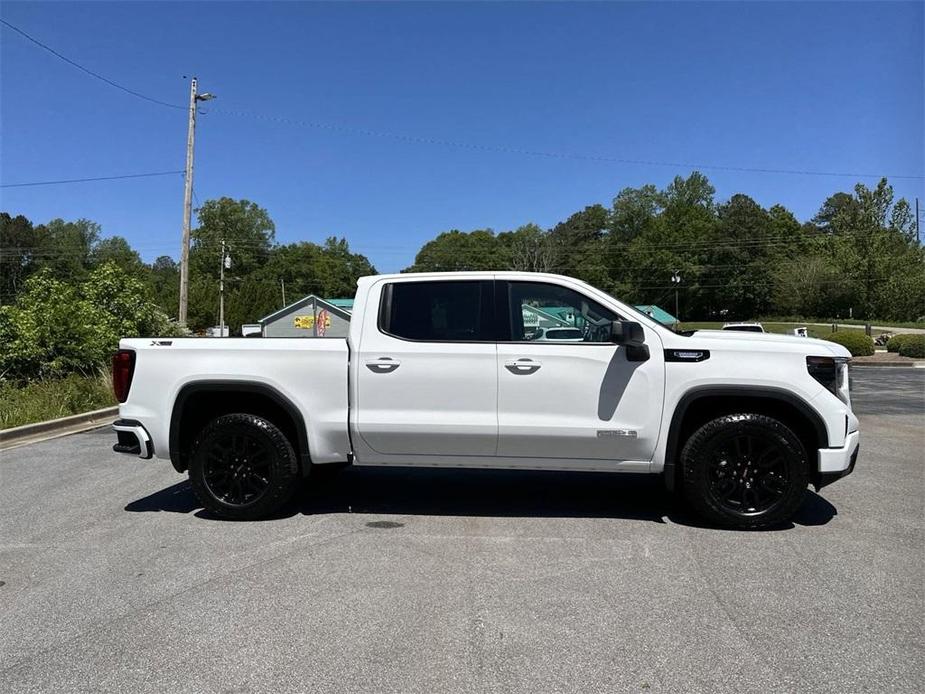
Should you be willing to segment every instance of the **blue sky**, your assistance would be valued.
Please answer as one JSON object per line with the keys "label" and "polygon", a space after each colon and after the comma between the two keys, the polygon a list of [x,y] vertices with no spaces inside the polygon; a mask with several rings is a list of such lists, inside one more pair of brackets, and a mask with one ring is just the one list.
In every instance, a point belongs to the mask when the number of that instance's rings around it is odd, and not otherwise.
{"label": "blue sky", "polygon": [[[504,148],[596,157],[743,167],[925,176],[923,72],[923,3],[753,3],[473,4],[379,3],[74,3],[4,2],[0,16],[88,68],[155,98],[183,105],[188,98],[186,75],[198,75],[202,89],[219,95],[198,122],[195,185],[198,200],[224,195],[251,199],[270,210],[280,243],[343,236],[383,272],[405,268],[422,243],[447,228],[507,230],[530,221],[549,227],[589,203],[607,203],[625,186],[662,185],[691,168],[525,155]],[[3,27],[1,52],[2,183],[13,183],[183,169],[187,114],[133,98],[78,71]],[[169,177],[2,190],[2,210],[40,221],[86,217],[102,224],[104,235],[123,234],[149,261],[160,254],[179,255],[183,178]],[[742,191],[767,206],[781,202],[803,219],[811,217],[828,194],[851,188],[858,179],[706,170],[721,200]],[[370,130],[485,147],[464,148],[360,134],[352,130]],[[897,195],[925,198],[925,183],[921,179],[892,179]],[[259,113],[304,125],[232,115],[214,109]],[[331,124],[347,130],[308,127],[307,123]]]}

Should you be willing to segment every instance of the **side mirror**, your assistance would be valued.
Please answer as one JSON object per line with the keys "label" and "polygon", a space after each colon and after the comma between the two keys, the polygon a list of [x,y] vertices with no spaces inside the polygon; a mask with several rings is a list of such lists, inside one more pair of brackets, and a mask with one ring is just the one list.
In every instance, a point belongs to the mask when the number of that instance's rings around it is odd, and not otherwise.
{"label": "side mirror", "polygon": [[645,341],[644,331],[640,323],[629,321],[614,321],[611,325],[611,342],[619,345],[632,346],[642,346]]}

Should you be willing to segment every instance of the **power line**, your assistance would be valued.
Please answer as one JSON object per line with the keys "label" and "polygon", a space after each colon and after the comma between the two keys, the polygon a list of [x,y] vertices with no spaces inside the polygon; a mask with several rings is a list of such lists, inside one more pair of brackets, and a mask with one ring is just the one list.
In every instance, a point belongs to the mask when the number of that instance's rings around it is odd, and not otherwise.
{"label": "power line", "polygon": [[924,175],[896,175],[753,167],[678,162],[625,158],[611,156],[537,150],[503,146],[487,145],[368,129],[329,123],[271,116],[257,113],[213,108],[208,111],[213,113],[250,118],[309,128],[348,133],[412,143],[434,145],[461,149],[523,155],[534,157],[577,160],[699,170],[711,170],[735,172],[831,177],[906,179],[918,180],[925,179]]}
{"label": "power line", "polygon": [[1,23],[19,34],[36,45],[72,66],[80,70],[88,75],[137,98],[159,105],[170,108],[184,110],[185,106],[168,103],[148,96],[124,86],[102,75],[91,70],[63,55],[54,49],[35,38],[18,27],[5,20],[0,19]]}
{"label": "power line", "polygon": [[78,183],[111,180],[117,180],[138,178],[153,177],[183,174],[184,170],[174,170],[172,171],[155,172],[121,175],[85,178],[30,182],[6,184],[0,185],[0,188],[9,188],[39,186]]}
{"label": "power line", "polygon": [[[543,158],[589,161],[682,169],[724,171],[728,172],[851,178],[878,178],[918,180],[925,179],[924,175],[879,174],[759,167],[753,167],[627,158],[614,156],[537,150],[497,145],[488,145],[438,138],[411,135],[331,123],[280,117],[251,112],[220,109],[211,109],[210,112],[323,130],[388,139],[397,141],[487,152],[493,152]],[[72,60],[5,20],[0,19],[1,23],[53,55],[94,78],[133,96],[155,104],[174,109],[185,110],[185,106],[161,101],[124,86]]]}

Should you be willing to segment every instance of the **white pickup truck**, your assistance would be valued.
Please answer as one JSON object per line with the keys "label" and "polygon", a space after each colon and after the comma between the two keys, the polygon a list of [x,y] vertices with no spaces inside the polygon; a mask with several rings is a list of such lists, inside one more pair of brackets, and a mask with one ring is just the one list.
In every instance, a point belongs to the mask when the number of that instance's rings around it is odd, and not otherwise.
{"label": "white pickup truck", "polygon": [[[565,276],[511,272],[377,275],[360,279],[347,338],[124,339],[113,359],[113,382],[120,405],[115,451],[170,460],[178,472],[187,472],[202,505],[224,518],[257,519],[285,504],[312,468],[336,464],[629,472],[658,474],[708,520],[719,525],[756,528],[783,523],[797,511],[809,482],[819,488],[852,471],[859,451],[858,421],[851,410],[846,349],[836,343],[782,335],[715,331],[676,333],[590,285]],[[561,343],[534,326],[569,328]]]}

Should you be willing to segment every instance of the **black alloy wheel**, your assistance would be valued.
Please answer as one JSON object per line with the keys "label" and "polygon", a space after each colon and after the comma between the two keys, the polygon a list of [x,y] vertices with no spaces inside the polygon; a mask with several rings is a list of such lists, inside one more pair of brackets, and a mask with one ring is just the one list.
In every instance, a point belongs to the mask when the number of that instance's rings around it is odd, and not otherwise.
{"label": "black alloy wheel", "polygon": [[780,524],[790,520],[802,502],[809,479],[809,467],[805,450],[799,439],[787,425],[772,417],[748,413],[726,415],[708,422],[695,431],[684,446],[681,456],[685,497],[694,509],[709,520],[723,526],[743,528],[762,528]]}
{"label": "black alloy wheel", "polygon": [[225,504],[236,507],[242,507],[255,502],[270,488],[270,459],[273,454],[272,448],[266,439],[258,438],[247,433],[236,433],[224,438],[214,437],[208,442],[208,449],[205,453],[205,458],[203,474],[205,483],[211,494]]}
{"label": "black alloy wheel", "polygon": [[781,500],[787,492],[789,481],[789,472],[785,460],[787,451],[776,438],[758,433],[733,432],[724,441],[722,436],[708,444],[706,454],[709,479],[709,489],[715,501],[723,507],[740,514],[756,514],[766,511]]}
{"label": "black alloy wheel", "polygon": [[218,417],[205,426],[193,443],[189,469],[190,480],[194,491],[204,507],[222,518],[237,520],[254,520],[267,517],[287,502],[298,486],[299,468],[296,454],[289,440],[273,423],[259,416],[236,412]]}

